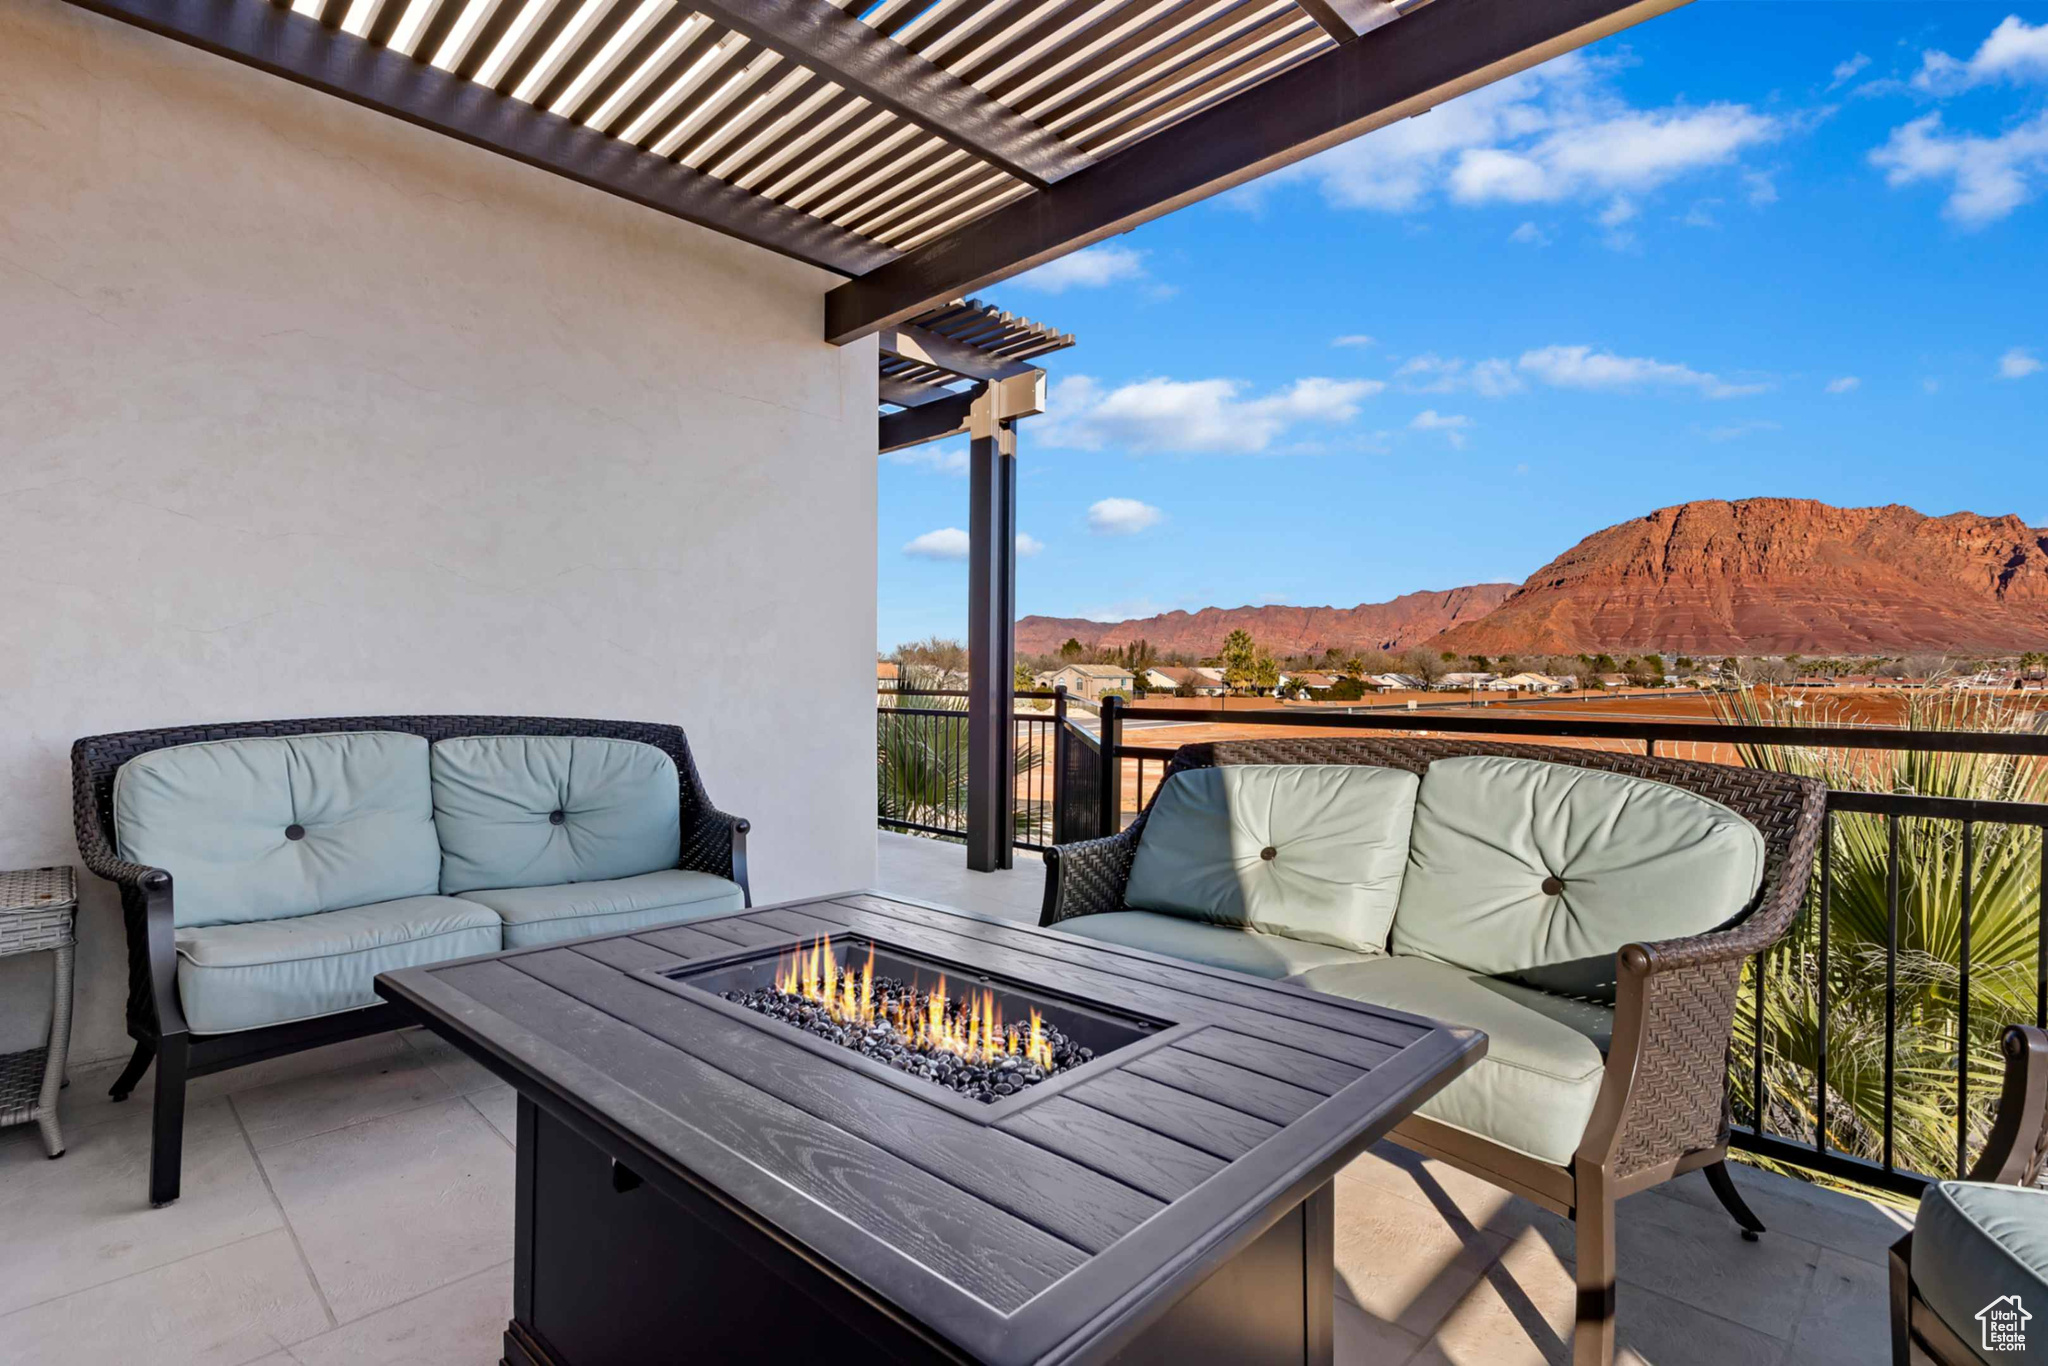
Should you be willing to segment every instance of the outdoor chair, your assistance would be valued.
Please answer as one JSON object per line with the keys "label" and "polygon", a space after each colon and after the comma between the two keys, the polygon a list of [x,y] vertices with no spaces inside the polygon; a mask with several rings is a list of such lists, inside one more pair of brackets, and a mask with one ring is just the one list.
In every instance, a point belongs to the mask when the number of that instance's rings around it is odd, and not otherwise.
{"label": "outdoor chair", "polygon": [[86,737],[72,746],[76,839],[88,869],[119,887],[130,961],[127,1024],[136,1049],[110,1093],[123,1101],[153,1061],[157,1064],[148,1198],[158,1207],[178,1198],[185,1088],[191,1078],[412,1023],[372,990],[384,970],[737,911],[750,903],[744,845],[749,823],[712,807],[680,727],[646,723],[548,718],[409,716],[215,724]]}
{"label": "outdoor chair", "polygon": [[1570,748],[1378,737],[1251,740],[1182,746],[1144,812],[1122,833],[1049,850],[1042,925],[1215,968],[1263,976],[1485,1031],[1489,1054],[1391,1132],[1399,1144],[1479,1176],[1575,1222],[1578,1289],[1573,1357],[1578,1366],[1605,1366],[1615,1354],[1615,1201],[1689,1171],[1700,1170],[1750,1240],[1763,1231],[1728,1175],[1728,1059],[1743,963],[1784,936],[1803,906],[1823,823],[1825,788],[1815,780],[1742,768]]}
{"label": "outdoor chair", "polygon": [[1970,1366],[2025,1357],[2029,1341],[2048,1341],[2048,1318],[2040,1329],[2029,1331],[2028,1320],[2048,1313],[2048,1192],[2039,1189],[2048,1143],[2048,1031],[2016,1024],[2005,1029],[2001,1044],[2006,1060],[2004,1087],[1987,1146],[1965,1181],[1938,1182],[1924,1193],[1914,1229],[1892,1246],[1889,1259],[1893,1366],[1912,1366],[1915,1348],[1939,1366]]}

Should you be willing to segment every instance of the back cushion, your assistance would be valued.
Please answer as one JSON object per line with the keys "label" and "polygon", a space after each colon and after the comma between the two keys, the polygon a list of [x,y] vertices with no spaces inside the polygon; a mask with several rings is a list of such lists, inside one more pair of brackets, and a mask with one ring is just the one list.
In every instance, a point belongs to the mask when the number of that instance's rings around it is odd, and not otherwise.
{"label": "back cushion", "polygon": [[436,892],[441,860],[434,828],[425,738],[396,732],[361,732],[203,742],[152,751],[129,761],[116,774],[113,796],[116,845],[123,858],[171,872],[175,922],[186,927],[286,918]]}
{"label": "back cushion", "polygon": [[1128,906],[1369,952],[1384,952],[1402,880],[1419,780],[1405,771],[1357,765],[1232,765],[1180,771],[1160,789],[1144,826],[1126,892]]}
{"label": "back cushion", "polygon": [[433,810],[442,849],[441,889],[448,893],[612,879],[675,867],[680,857],[679,780],[676,763],[662,749],[636,742],[586,737],[462,737],[438,741],[432,751]]}
{"label": "back cushion", "polygon": [[1553,989],[1612,998],[1613,957],[1624,944],[1705,932],[1739,917],[1759,890],[1766,847],[1756,827],[1720,803],[1668,784],[1619,774],[1511,757],[1470,756],[1433,761],[1421,783],[1407,868],[1391,938],[1392,950]]}

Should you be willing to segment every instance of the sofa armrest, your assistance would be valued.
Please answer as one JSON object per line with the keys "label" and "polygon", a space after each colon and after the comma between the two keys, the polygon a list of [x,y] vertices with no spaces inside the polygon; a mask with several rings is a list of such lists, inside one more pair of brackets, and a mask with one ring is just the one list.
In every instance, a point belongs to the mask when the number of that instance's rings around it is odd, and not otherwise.
{"label": "sofa armrest", "polygon": [[1046,927],[1077,916],[1123,910],[1123,899],[1137,845],[1136,831],[1126,831],[1116,835],[1051,847],[1044,856],[1046,866],[1045,889],[1040,925]]}
{"label": "sofa armrest", "polygon": [[745,906],[752,906],[745,843],[751,827],[749,820],[703,805],[685,825],[682,834],[682,851],[679,868],[705,872],[730,879],[741,887]]}
{"label": "sofa armrest", "polygon": [[1967,1177],[1969,1181],[2021,1185],[2035,1185],[2048,1151],[2048,1032],[2031,1026],[2009,1025],[2002,1034],[2001,1049],[2007,1061],[2003,1089],[1986,1147]]}

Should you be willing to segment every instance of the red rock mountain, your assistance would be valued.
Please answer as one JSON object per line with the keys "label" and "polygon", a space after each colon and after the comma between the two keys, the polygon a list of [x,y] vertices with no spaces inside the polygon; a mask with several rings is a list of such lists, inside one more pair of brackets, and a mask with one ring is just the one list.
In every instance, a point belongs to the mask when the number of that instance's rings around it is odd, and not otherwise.
{"label": "red rock mountain", "polygon": [[1414,592],[1386,602],[1349,608],[1277,606],[1203,609],[1111,623],[1027,615],[1016,623],[1016,649],[1025,654],[1053,654],[1070,638],[1087,647],[1119,647],[1137,639],[1147,640],[1160,654],[1214,655],[1232,630],[1244,628],[1261,644],[1279,654],[1318,653],[1333,646],[1345,650],[1395,650],[1419,644],[1460,623],[1480,619],[1516,589],[1512,584],[1481,584],[1442,592]]}
{"label": "red rock mountain", "polygon": [[2048,646],[2048,534],[2012,516],[1927,516],[1904,506],[1844,509],[1809,500],[1763,499],[1697,502],[1666,508],[1591,535],[1538,571],[1488,616],[1450,629],[1436,645],[1468,654],[1658,650],[1699,655],[1900,653],[1914,651],[2006,652]]}

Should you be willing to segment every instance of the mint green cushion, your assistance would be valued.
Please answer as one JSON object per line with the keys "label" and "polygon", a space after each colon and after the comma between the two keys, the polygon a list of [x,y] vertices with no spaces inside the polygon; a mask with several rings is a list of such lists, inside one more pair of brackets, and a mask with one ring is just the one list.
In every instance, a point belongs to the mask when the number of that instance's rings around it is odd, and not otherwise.
{"label": "mint green cushion", "polygon": [[433,812],[442,851],[440,890],[450,893],[614,879],[675,867],[680,855],[679,785],[676,765],[666,752],[643,743],[590,737],[459,737],[436,742],[431,753]]}
{"label": "mint green cushion", "polygon": [[1605,1006],[1566,999],[1428,959],[1395,957],[1311,969],[1291,979],[1299,986],[1484,1031],[1489,1039],[1486,1056],[1419,1108],[1418,1113],[1549,1163],[1563,1165],[1573,1160],[1605,1075],[1603,1049],[1612,1043],[1613,1011]]}
{"label": "mint green cushion", "polygon": [[669,869],[626,878],[538,887],[468,891],[458,894],[458,899],[487,907],[503,920],[506,949],[736,912],[744,908],[744,894],[735,882],[711,874],[689,870]]}
{"label": "mint green cushion", "polygon": [[429,895],[280,920],[179,928],[175,935],[179,999],[193,1032],[224,1033],[335,1013],[378,1003],[371,983],[379,972],[497,951],[503,942],[498,917],[488,909],[452,898]]}
{"label": "mint green cushion", "polygon": [[1143,828],[1124,897],[1127,906],[1365,952],[1384,951],[1401,885],[1418,780],[1406,771],[1359,765],[1231,765],[1180,771],[1159,790]]}
{"label": "mint green cushion", "polygon": [[[1702,933],[1737,919],[1755,896],[1763,875],[1766,848],[1757,827],[1717,802],[1668,784],[1614,773],[1511,757],[1468,756],[1433,761],[1422,781],[1391,943],[1393,953],[1431,958],[1488,974],[1515,975],[1536,984],[1612,1000],[1613,957],[1625,944]],[[1543,889],[1553,875],[1564,883],[1556,895]]]}
{"label": "mint green cushion", "polygon": [[[1964,1341],[1975,1347],[1983,1343],[1982,1327],[1976,1316],[2001,1297],[2017,1295],[2032,1315],[2048,1314],[2048,1192],[2026,1187],[1950,1181],[1937,1183],[1923,1194],[1912,1237],[1910,1272],[1929,1308]],[[2022,1360],[2022,1353],[2002,1349],[1984,1355],[1985,1361]]]}
{"label": "mint green cushion", "polygon": [[1322,965],[1360,961],[1364,956],[1355,951],[1228,926],[1201,923],[1181,916],[1141,911],[1097,913],[1061,921],[1054,927],[1061,932],[1256,976],[1279,979]]}
{"label": "mint green cushion", "polygon": [[[126,762],[114,777],[113,808],[116,844],[122,858],[171,872],[176,925],[206,926],[286,918],[437,892],[441,865],[432,812],[426,740],[396,732],[359,732],[211,741],[154,750]],[[303,839],[287,837],[293,825],[303,827]]]}

